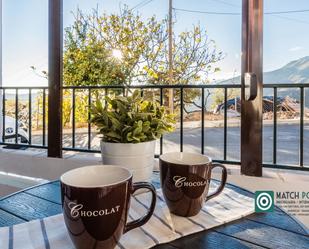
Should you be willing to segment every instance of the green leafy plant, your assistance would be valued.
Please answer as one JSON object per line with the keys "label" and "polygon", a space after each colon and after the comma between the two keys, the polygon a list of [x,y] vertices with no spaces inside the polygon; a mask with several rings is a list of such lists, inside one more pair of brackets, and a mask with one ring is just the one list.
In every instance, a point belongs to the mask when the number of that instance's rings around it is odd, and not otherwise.
{"label": "green leafy plant", "polygon": [[95,124],[99,131],[99,133],[103,135],[103,141],[107,142],[122,143],[136,143],[145,142],[158,139],[165,133],[171,132],[174,130],[176,121],[175,119],[175,115],[168,113],[166,107],[162,106],[156,101],[153,99],[148,100],[148,99],[141,97],[140,91],[137,90],[130,96],[125,97],[121,96],[105,97],[104,101],[96,101],[96,103],[91,106],[91,123]]}

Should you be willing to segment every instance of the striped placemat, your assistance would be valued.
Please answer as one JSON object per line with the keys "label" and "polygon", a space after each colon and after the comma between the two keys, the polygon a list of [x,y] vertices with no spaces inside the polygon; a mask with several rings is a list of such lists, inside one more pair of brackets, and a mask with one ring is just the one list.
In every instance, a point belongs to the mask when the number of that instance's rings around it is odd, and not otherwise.
{"label": "striped placemat", "polygon": [[[196,216],[187,218],[176,216],[170,213],[163,198],[161,190],[157,190],[158,196],[157,205],[154,214],[148,223],[141,227],[130,231],[122,236],[117,248],[124,249],[136,249],[149,248],[159,244],[166,243],[181,237],[217,226],[246,216],[254,212],[254,200],[251,198],[238,193],[230,188],[225,188],[221,194],[207,202],[201,212]],[[43,219],[44,220],[37,220],[17,225],[0,229],[0,249],[8,249],[75,249],[69,237],[61,214]],[[129,220],[138,218],[145,214],[147,208],[144,203],[151,203],[148,199],[151,196],[147,193],[132,197]],[[212,183],[210,187],[210,191],[214,191],[218,183]]]}

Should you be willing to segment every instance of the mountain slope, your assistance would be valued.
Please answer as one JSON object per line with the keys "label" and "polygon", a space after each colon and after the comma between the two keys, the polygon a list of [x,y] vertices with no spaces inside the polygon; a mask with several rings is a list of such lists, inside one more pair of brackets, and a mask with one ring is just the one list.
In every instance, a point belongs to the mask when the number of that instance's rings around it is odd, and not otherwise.
{"label": "mountain slope", "polygon": [[[296,60],[292,61],[287,64],[279,69],[268,72],[265,72],[263,75],[265,84],[274,83],[309,83],[309,56],[307,56]],[[225,84],[234,83],[239,84],[240,82],[240,76],[237,77],[222,81],[219,83]]]}
{"label": "mountain slope", "polygon": [[307,56],[297,60],[289,62],[288,64],[279,69],[272,71],[264,73],[264,83],[309,83],[309,56]]}

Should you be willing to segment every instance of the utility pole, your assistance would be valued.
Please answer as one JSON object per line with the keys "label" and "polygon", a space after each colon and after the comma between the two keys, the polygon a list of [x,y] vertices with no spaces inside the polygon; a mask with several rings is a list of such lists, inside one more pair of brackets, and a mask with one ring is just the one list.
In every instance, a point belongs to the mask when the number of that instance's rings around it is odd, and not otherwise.
{"label": "utility pole", "polygon": [[[169,46],[168,53],[169,63],[169,85],[172,85],[173,83],[173,4],[172,0],[169,0],[169,6],[168,25],[168,40]],[[169,104],[170,112],[173,113],[174,111],[174,89],[169,89],[169,95],[168,100],[169,98]]]}

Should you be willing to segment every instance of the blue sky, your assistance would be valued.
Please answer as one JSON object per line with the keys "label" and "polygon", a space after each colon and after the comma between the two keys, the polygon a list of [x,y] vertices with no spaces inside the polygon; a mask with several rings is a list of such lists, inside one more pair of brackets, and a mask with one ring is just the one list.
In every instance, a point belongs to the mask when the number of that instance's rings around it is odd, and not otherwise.
{"label": "blue sky", "polygon": [[[46,85],[46,81],[36,75],[30,70],[30,66],[35,66],[40,70],[47,70],[47,11],[48,0],[3,0],[3,85]],[[292,60],[309,55],[309,35],[307,31],[309,24],[309,12],[300,13],[273,15],[265,15],[264,22],[264,71],[272,70],[280,67]],[[215,40],[218,46],[226,55],[226,57],[219,65],[223,71],[215,75],[210,76],[215,79],[227,78],[240,73],[241,23],[241,15],[213,15],[184,12],[175,10],[176,23],[174,28],[176,33],[192,27],[192,23],[200,23],[208,32],[210,38]],[[64,0],[64,27],[69,26],[73,20],[71,12],[78,7],[87,12],[98,5],[101,11],[109,12],[118,12],[120,4],[126,4],[132,8],[143,0],[129,0],[125,1],[111,0]],[[241,0],[174,0],[174,8],[204,11],[241,13]],[[264,12],[309,9],[309,0],[264,0]],[[145,18],[155,14],[160,19],[167,15],[168,5],[168,0],[152,0],[146,5],[137,9]]]}

